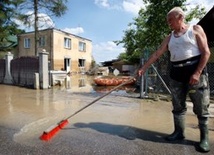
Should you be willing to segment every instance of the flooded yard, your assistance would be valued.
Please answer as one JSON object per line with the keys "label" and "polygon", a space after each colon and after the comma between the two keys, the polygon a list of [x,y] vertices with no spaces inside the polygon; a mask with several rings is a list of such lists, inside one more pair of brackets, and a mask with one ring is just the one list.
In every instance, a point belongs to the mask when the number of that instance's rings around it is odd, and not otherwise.
{"label": "flooded yard", "polygon": [[[93,77],[84,75],[72,76],[65,85],[59,86],[54,86],[53,88],[45,90],[37,90],[7,85],[0,85],[0,115],[0,139],[1,151],[8,153],[10,149],[6,148],[11,145],[18,146],[17,149],[27,150],[25,147],[34,150],[34,154],[58,154],[63,153],[62,147],[67,150],[66,154],[106,154],[105,150],[111,152],[108,154],[124,154],[129,151],[129,154],[142,154],[142,151],[155,152],[151,154],[164,154],[166,150],[176,151],[181,154],[188,154],[194,150],[193,143],[199,140],[199,133],[197,125],[197,120],[192,111],[191,103],[188,107],[186,130],[187,140],[183,143],[175,145],[164,142],[162,137],[172,132],[173,128],[171,109],[171,103],[167,101],[155,101],[147,99],[140,99],[139,94],[135,92],[133,87],[125,87],[113,92],[70,119],[68,126],[48,143],[42,142],[39,138],[46,129],[62,120],[93,101],[104,93],[109,91],[109,87],[96,87],[93,82]],[[214,153],[214,121],[212,117],[210,120],[210,139]],[[28,150],[25,154],[30,154]],[[104,141],[105,145],[101,145]],[[170,149],[174,146],[174,150]],[[6,142],[10,145],[5,145]],[[40,150],[44,153],[39,153]]]}

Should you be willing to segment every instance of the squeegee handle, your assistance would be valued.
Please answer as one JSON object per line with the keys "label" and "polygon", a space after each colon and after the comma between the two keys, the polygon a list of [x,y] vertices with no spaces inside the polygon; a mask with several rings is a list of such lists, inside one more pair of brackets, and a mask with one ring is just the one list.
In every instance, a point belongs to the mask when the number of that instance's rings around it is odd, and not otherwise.
{"label": "squeegee handle", "polygon": [[65,119],[65,120],[69,119],[83,110],[96,102],[108,95],[112,92],[119,88],[120,87],[125,85],[130,82],[130,81],[135,80],[136,77],[133,77],[128,80],[115,87],[108,92],[97,98],[88,104],[77,111]]}

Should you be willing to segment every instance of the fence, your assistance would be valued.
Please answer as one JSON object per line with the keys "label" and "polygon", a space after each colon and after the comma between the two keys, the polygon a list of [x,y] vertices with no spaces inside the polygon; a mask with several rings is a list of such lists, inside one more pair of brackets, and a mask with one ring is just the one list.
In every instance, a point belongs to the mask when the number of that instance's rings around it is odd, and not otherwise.
{"label": "fence", "polygon": [[36,88],[47,89],[49,86],[48,64],[48,53],[43,51],[39,53],[39,57],[22,57],[14,59],[13,60],[13,55],[9,52],[5,57],[5,59],[0,59],[0,83],[7,84],[22,86],[27,87]]}
{"label": "fence", "polygon": [[[170,56],[169,52],[167,52],[162,56],[153,64],[154,66],[161,78],[159,78],[155,72],[154,68],[150,67],[145,75],[145,87],[146,85],[145,90],[147,92],[151,91],[149,90],[151,89],[153,93],[160,93],[167,94],[169,93],[167,89],[162,81],[163,80],[167,86],[169,86],[170,76],[169,78],[170,64]],[[211,55],[209,61],[207,65],[207,72],[208,70],[210,88],[211,96],[214,97],[214,42],[208,43],[211,50]],[[146,59],[151,55],[154,50],[150,49],[152,50],[144,50],[144,58]]]}
{"label": "fence", "polygon": [[14,59],[11,62],[11,75],[13,80],[13,84],[16,85],[30,87],[34,87],[35,77],[35,73],[39,73],[39,61],[38,57],[22,57]]}
{"label": "fence", "polygon": [[3,82],[5,75],[5,60],[4,59],[0,59],[0,72],[1,70],[0,75],[0,83],[4,83]]}

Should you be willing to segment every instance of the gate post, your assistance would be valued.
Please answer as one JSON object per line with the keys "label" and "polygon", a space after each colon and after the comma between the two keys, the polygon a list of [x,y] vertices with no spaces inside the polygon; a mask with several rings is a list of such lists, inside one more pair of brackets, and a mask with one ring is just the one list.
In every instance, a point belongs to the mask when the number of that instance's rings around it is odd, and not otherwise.
{"label": "gate post", "polygon": [[[144,98],[145,97],[145,93],[144,88],[145,90],[144,85],[144,76],[143,74],[140,78],[140,98]],[[142,67],[144,63],[144,59],[142,57],[141,61],[141,65]]]}
{"label": "gate post", "polygon": [[39,75],[40,87],[41,89],[45,89],[49,88],[49,78],[48,74],[49,76],[48,71],[49,73],[48,68],[48,51],[47,53],[45,49],[42,49],[44,50],[40,52],[39,55]]}
{"label": "gate post", "polygon": [[11,61],[13,58],[13,54],[10,53],[12,52],[8,52],[5,56],[5,64],[6,62],[5,66],[6,68],[5,69],[5,73],[4,82],[2,83],[9,84],[13,84],[13,80],[11,74],[11,67],[10,63],[11,65]]}

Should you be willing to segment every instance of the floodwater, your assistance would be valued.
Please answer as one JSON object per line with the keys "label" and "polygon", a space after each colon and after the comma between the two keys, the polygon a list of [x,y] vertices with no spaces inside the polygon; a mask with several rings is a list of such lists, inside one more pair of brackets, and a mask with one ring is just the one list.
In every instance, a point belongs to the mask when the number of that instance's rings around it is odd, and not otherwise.
{"label": "floodwater", "polygon": [[[0,85],[0,115],[0,127],[11,129],[12,140],[17,143],[27,146],[42,146],[43,144],[39,138],[48,128],[67,118],[75,112],[93,101],[109,91],[105,86],[103,90],[100,88],[96,88],[93,84],[93,78],[85,75],[80,75],[78,76],[74,76],[67,80],[66,84],[62,86],[56,86],[53,88],[45,90],[36,90],[13,86],[7,85]],[[172,132],[173,128],[172,123],[171,106],[170,102],[164,101],[158,101],[139,99],[139,94],[134,93],[134,88],[122,88],[124,89],[113,92],[109,95],[99,100],[73,117],[69,119],[70,125],[68,125],[68,129],[85,130],[90,130],[90,132],[103,133],[110,135],[115,135],[123,137],[127,139],[133,139],[140,138],[146,140],[153,139],[154,142],[159,137]],[[192,109],[190,105],[187,115],[186,131],[187,139],[193,141],[199,141],[199,132],[197,126],[197,121],[195,116],[192,112]],[[214,121],[212,117],[210,120],[210,141],[214,142]],[[64,131],[64,138],[69,137],[70,133]],[[139,132],[144,132],[144,134],[139,134]]]}
{"label": "floodwater", "polygon": [[[96,87],[93,81],[93,77],[85,75],[75,75],[71,77],[68,77],[63,85],[59,86],[54,86],[53,88],[45,90],[37,90],[7,85],[0,85],[0,91],[1,89],[0,98],[0,111],[1,115],[0,120],[0,124],[20,131],[14,134],[14,140],[23,143],[28,143],[27,139],[33,138],[33,133],[39,135],[49,127],[57,123],[66,118],[73,113],[91,102],[95,99],[98,98],[113,88],[114,87]],[[126,90],[130,91],[129,87],[122,87],[121,90],[117,90],[111,93],[116,95],[121,94],[126,95]]]}

